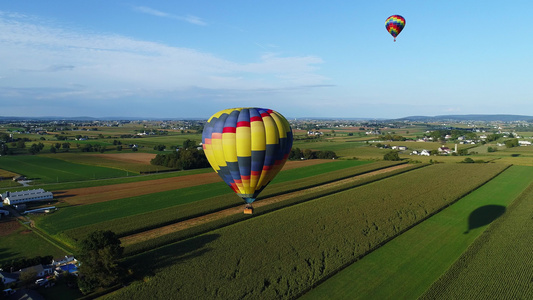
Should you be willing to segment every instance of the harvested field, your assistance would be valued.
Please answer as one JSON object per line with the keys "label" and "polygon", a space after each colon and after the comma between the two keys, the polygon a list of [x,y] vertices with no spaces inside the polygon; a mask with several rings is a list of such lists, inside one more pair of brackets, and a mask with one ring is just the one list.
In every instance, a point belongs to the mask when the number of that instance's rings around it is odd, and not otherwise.
{"label": "harvested field", "polygon": [[6,236],[14,232],[19,229],[21,225],[14,219],[9,219],[11,220],[4,220],[0,221],[0,236]]}
{"label": "harvested field", "polygon": [[6,170],[0,169],[0,179],[10,179],[18,175],[18,174],[11,172]]}
{"label": "harvested field", "polygon": [[[126,246],[165,235],[169,233],[182,230],[202,224],[225,218],[231,215],[244,213],[243,212],[244,203],[243,206],[235,207],[227,209],[192,219],[147,231],[125,237],[121,239],[122,245]],[[324,190],[368,177],[408,167],[408,164],[404,164],[382,169],[345,179],[322,185],[312,188],[265,199],[253,203],[254,207],[260,207],[287,200],[287,199],[298,196],[302,194],[314,191]]]}
{"label": "harvested field", "polygon": [[[107,201],[148,194],[207,184],[222,181],[222,179],[214,172],[211,173],[199,174],[169,178],[137,182],[85,188],[62,190],[54,192],[56,198],[63,202],[73,205],[80,205],[89,204]],[[286,170],[314,165],[327,162],[331,160],[308,160],[304,161],[288,161],[282,170]],[[114,154],[101,154],[111,156]],[[131,153],[136,155],[138,153]]]}

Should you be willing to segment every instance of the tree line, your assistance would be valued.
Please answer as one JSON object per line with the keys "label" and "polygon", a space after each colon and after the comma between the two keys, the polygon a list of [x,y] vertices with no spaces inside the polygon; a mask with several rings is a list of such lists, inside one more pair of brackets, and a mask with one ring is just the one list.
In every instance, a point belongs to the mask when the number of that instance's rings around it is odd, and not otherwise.
{"label": "tree line", "polygon": [[290,152],[288,159],[291,160],[312,159],[334,159],[338,158],[338,157],[335,152],[330,150],[322,151],[315,151],[308,149],[301,150],[300,148],[293,148]]}

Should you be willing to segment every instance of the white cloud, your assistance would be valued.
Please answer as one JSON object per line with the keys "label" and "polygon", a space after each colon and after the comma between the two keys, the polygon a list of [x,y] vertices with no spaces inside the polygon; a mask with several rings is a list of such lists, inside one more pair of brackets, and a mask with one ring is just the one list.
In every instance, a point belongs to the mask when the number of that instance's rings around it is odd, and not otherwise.
{"label": "white cloud", "polygon": [[[45,99],[82,97],[86,99],[115,98],[122,98],[138,94],[141,90],[143,95],[158,94],[165,94],[171,91],[189,90],[195,88],[210,90],[241,90],[245,91],[287,89],[296,87],[321,85],[327,83],[328,79],[316,73],[317,66],[323,62],[319,57],[309,56],[283,57],[277,54],[264,55],[254,62],[238,63],[221,58],[214,54],[198,51],[194,49],[168,46],[160,43],[145,41],[118,35],[87,32],[54,26],[20,15],[0,14],[0,56],[2,60],[0,67],[0,99],[14,95]],[[169,14],[144,8],[144,12],[165,17]],[[193,22],[202,22],[194,17],[187,17]]]}
{"label": "white cloud", "polygon": [[138,12],[158,17],[169,18],[187,22],[196,25],[205,26],[208,24],[200,18],[192,15],[180,16],[164,12],[149,7],[143,6],[137,6],[133,8],[133,9]]}

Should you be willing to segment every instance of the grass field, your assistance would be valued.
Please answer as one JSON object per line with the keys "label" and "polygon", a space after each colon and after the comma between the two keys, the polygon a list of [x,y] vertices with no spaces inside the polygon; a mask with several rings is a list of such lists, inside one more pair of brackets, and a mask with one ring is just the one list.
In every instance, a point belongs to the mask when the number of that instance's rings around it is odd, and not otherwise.
{"label": "grass field", "polygon": [[66,253],[43,239],[33,232],[18,223],[14,218],[10,218],[10,220],[0,220],[0,265],[19,259],[50,255],[57,257],[65,255]]}
{"label": "grass field", "polygon": [[4,156],[0,157],[0,163],[3,169],[23,175],[34,181],[34,184],[45,183],[76,181],[107,178],[118,177],[123,177],[128,175],[125,171],[116,169],[85,165],[72,163],[57,159],[34,155],[26,155],[22,156]]}
{"label": "grass field", "polygon": [[533,258],[531,246],[533,245],[533,223],[531,217],[533,210],[533,185],[530,185],[527,190],[510,205],[504,215],[494,221],[482,234],[440,278],[422,295],[421,299],[533,299]]}
{"label": "grass field", "polygon": [[[506,207],[524,191],[533,181],[533,169],[529,167],[513,166],[485,185],[465,197],[456,203],[416,226],[337,274],[306,294],[302,299],[414,299],[418,297],[442,274],[448,269],[461,254],[485,229],[492,219],[472,223],[468,220],[477,209],[491,205]],[[468,281],[467,286],[478,285]]]}

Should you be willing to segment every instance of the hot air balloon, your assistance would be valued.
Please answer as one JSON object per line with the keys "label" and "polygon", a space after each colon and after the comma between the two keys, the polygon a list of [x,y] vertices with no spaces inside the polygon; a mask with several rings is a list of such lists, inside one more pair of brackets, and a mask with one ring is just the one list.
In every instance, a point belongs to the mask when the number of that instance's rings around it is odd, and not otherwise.
{"label": "hot air balloon", "polygon": [[281,170],[289,155],[292,145],[292,130],[287,120],[279,113],[270,109],[255,108],[236,108],[223,110],[216,113],[207,121],[202,136],[203,149],[208,160],[212,167],[230,188],[239,196],[243,198],[246,203],[244,212],[249,214],[253,212],[252,204],[258,195],[277,174]]}
{"label": "hot air balloon", "polygon": [[387,19],[385,25],[387,30],[394,38],[394,43],[396,40],[396,38],[404,28],[406,22],[404,18],[402,16],[398,15],[393,15],[388,18]]}

